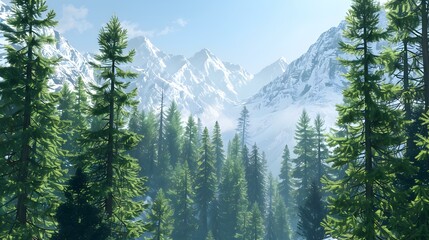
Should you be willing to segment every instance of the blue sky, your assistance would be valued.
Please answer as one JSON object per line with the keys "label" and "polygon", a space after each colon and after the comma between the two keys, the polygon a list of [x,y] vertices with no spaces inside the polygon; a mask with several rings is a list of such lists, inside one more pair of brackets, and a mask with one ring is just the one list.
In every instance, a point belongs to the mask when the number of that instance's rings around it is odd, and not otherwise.
{"label": "blue sky", "polygon": [[250,72],[255,73],[284,55],[289,63],[305,52],[311,44],[315,42],[320,34],[331,27],[336,26],[343,20],[350,6],[351,0],[219,0],[215,1],[201,0],[47,0],[48,6],[56,11],[59,22],[58,30],[63,33],[70,43],[79,50],[93,52],[97,51],[97,36],[101,27],[115,14],[129,31],[129,37],[145,35],[159,48],[167,53],[183,55],[189,57],[202,48],[207,48],[224,61],[240,64]]}

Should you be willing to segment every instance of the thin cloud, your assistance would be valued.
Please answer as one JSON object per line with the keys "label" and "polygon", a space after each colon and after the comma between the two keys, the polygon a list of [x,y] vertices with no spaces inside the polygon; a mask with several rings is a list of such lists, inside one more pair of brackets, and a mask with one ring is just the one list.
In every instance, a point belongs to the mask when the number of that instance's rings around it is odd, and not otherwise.
{"label": "thin cloud", "polygon": [[131,38],[142,36],[149,37],[163,36],[171,33],[176,32],[185,27],[188,23],[187,21],[181,18],[178,18],[160,30],[144,30],[136,23],[128,21],[122,21],[121,24],[126,30],[127,28],[128,36]]}
{"label": "thin cloud", "polygon": [[57,29],[60,33],[64,33],[72,30],[76,30],[80,33],[82,33],[89,29],[93,27],[93,26],[87,19],[88,13],[88,9],[82,6],[83,7],[76,7],[71,4],[67,4],[69,5],[63,5],[62,13],[62,17],[59,21],[59,25]]}

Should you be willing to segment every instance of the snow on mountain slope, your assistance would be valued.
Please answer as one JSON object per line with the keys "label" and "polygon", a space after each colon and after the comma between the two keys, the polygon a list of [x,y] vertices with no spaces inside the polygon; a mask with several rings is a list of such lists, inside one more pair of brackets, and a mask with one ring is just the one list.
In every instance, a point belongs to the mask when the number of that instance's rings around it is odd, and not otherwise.
{"label": "snow on mountain slope", "polygon": [[269,83],[273,80],[282,75],[286,70],[288,66],[288,65],[285,58],[281,56],[278,60],[264,68],[258,73],[254,75],[253,79],[251,81],[246,87],[242,88],[241,93],[240,91],[240,96],[244,99],[248,98],[256,94],[261,88]]}
{"label": "snow on mountain slope", "polygon": [[[56,31],[52,28],[41,30],[45,34],[54,37],[56,40],[56,44],[52,45],[45,45],[41,53],[48,57],[60,58],[60,60],[54,75],[49,81],[49,85],[53,90],[57,91],[63,86],[64,82],[68,82],[72,84],[71,87],[77,81],[78,77],[82,77],[85,82],[90,83],[94,83],[93,71],[85,57],[70,45],[68,41]],[[10,7],[0,1],[0,22],[5,22],[11,11]],[[0,47],[0,64],[5,64],[5,52],[3,47]],[[0,35],[0,46],[4,46],[7,42],[3,35]]]}
{"label": "snow on mountain slope", "polygon": [[131,80],[131,88],[137,88],[140,107],[146,109],[159,109],[161,97],[161,92],[164,90],[165,102],[168,106],[172,100],[176,101],[185,118],[191,114],[201,117],[204,122],[208,125],[219,119],[223,119],[227,128],[234,128],[233,120],[226,116],[224,116],[224,112],[242,101],[238,93],[238,89],[249,84],[253,76],[240,66],[222,61],[207,49],[203,49],[189,58],[179,55],[166,54],[153,45],[150,40],[144,37],[140,37],[129,40],[129,49],[136,49],[136,55],[133,62],[126,67],[140,74],[138,78]]}
{"label": "snow on mountain slope", "polygon": [[[343,76],[347,69],[339,63],[338,58],[351,58],[339,50],[339,41],[346,41],[341,35],[347,24],[343,21],[336,27],[330,29],[321,35],[305,54],[289,64],[284,74],[263,87],[260,91],[249,99],[246,103],[251,115],[251,131],[253,135],[253,140],[260,144],[266,152],[269,163],[269,167],[275,175],[279,173],[282,153],[285,143],[289,146],[292,154],[295,143],[295,134],[296,124],[304,108],[313,120],[318,113],[324,118],[327,131],[334,126],[337,115],[335,105],[342,102],[342,92],[349,84]],[[373,44],[372,49],[379,53],[386,46],[385,42]],[[385,28],[387,24],[385,12],[380,12],[380,27]]]}

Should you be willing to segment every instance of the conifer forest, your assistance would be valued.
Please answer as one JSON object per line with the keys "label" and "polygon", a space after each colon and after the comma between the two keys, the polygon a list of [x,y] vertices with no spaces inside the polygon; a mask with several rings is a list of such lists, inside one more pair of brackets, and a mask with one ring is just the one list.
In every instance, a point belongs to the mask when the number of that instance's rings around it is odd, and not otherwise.
{"label": "conifer forest", "polygon": [[[60,59],[46,56],[42,50],[45,45],[55,44],[55,39],[43,30],[57,25],[56,15],[43,0],[11,0],[12,13],[6,22],[0,23],[0,31],[7,41],[4,47],[6,60],[0,66],[0,239],[15,240],[38,240],[45,239],[68,240],[142,239],[165,240],[280,240],[305,239],[311,240],[334,239],[429,239],[429,0],[391,0],[382,6],[376,0],[353,0],[345,20],[346,24],[338,49],[348,57],[337,59],[346,70],[347,88],[343,90],[343,103],[336,106],[338,116],[335,126],[327,126],[322,115],[303,110],[294,128],[295,147],[282,144],[281,168],[277,176],[270,173],[267,162],[271,161],[257,142],[251,142],[252,110],[243,105],[236,119],[236,132],[232,139],[225,139],[219,121],[203,122],[195,115],[184,116],[175,101],[167,101],[164,91],[158,96],[162,103],[155,110],[142,110],[136,90],[131,87],[129,80],[138,77],[134,70],[123,66],[134,61],[137,52],[128,49],[128,36],[118,17],[112,16],[99,31],[98,40],[99,50],[90,64],[95,70],[99,84],[89,84],[78,78],[74,87],[64,83],[60,91],[53,91],[47,84]],[[386,28],[380,27],[380,11],[385,11],[388,22]],[[387,43],[381,52],[373,48],[380,42]]]}

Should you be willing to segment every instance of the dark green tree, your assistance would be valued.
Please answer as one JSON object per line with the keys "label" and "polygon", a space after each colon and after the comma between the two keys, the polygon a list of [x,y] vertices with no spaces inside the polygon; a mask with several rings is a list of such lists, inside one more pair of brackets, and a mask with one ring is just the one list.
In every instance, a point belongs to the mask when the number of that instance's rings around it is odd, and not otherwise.
{"label": "dark green tree", "polygon": [[181,154],[183,162],[187,162],[188,165],[192,173],[195,174],[197,167],[198,150],[197,148],[198,134],[198,130],[194,119],[191,115],[190,117],[189,115],[187,123],[185,127],[185,132],[183,136],[183,142]]}
{"label": "dark green tree", "polygon": [[203,240],[207,235],[209,230],[208,227],[208,219],[209,209],[211,201],[213,201],[216,188],[216,180],[214,163],[213,148],[211,144],[209,133],[207,128],[204,128],[202,136],[202,144],[199,153],[198,166],[195,184],[196,202],[198,207],[199,215],[199,227],[198,227],[200,236]]}
{"label": "dark green tree", "polygon": [[0,28],[8,43],[5,48],[7,65],[0,67],[0,124],[1,128],[0,137],[0,239],[37,239],[48,238],[55,228],[54,214],[59,202],[55,192],[59,192],[63,174],[60,158],[63,154],[61,150],[60,123],[56,109],[58,95],[48,91],[48,79],[54,72],[54,68],[58,60],[42,56],[42,48],[48,44],[54,44],[54,38],[45,34],[41,29],[55,27],[55,13],[48,8],[44,0],[27,1],[23,0],[11,0],[11,13],[6,22],[0,23]]}
{"label": "dark green tree", "polygon": [[248,175],[248,185],[247,187],[249,203],[251,204],[256,203],[260,211],[263,213],[265,212],[266,188],[266,166],[259,151],[259,149],[256,144],[254,144],[251,151],[249,159],[250,160],[248,170],[249,168]]}
{"label": "dark green tree", "polygon": [[288,204],[288,208],[291,210],[295,204],[294,203],[292,196],[292,182],[291,175],[292,169],[289,150],[288,145],[285,145],[283,152],[281,166],[279,177],[280,178],[279,187],[279,192],[282,197],[284,202]]}
{"label": "dark green tree", "polygon": [[103,222],[102,211],[95,206],[91,205],[93,201],[93,197],[91,193],[88,180],[88,176],[80,168],[76,170],[75,175],[69,180],[67,189],[65,192],[66,201],[58,207],[56,214],[56,218],[58,222],[58,233],[51,239],[58,240],[62,239],[91,240],[103,240],[108,238],[109,234],[109,229],[105,223]]}
{"label": "dark green tree", "polygon": [[317,171],[317,175],[316,180],[319,184],[321,187],[321,179],[324,174],[326,174],[326,160],[327,160],[329,156],[329,152],[326,141],[325,134],[325,123],[323,119],[321,117],[319,113],[314,120],[315,140],[316,149]]}
{"label": "dark green tree", "polygon": [[312,182],[310,192],[304,204],[299,207],[299,211],[298,234],[308,240],[319,240],[324,239],[325,235],[324,229],[321,225],[322,221],[326,216],[326,210],[323,203],[322,199],[322,195],[319,188],[319,183]]}
{"label": "dark green tree", "polygon": [[277,240],[291,240],[290,235],[291,231],[289,223],[290,221],[287,216],[288,212],[282,197],[279,193],[278,190],[275,195],[274,202],[274,224],[275,236]]}
{"label": "dark green tree", "polygon": [[150,232],[152,233],[152,237],[148,238],[151,240],[168,240],[172,239],[171,236],[173,228],[174,221],[173,216],[173,211],[170,206],[170,204],[168,200],[165,196],[162,189],[160,189],[152,205],[150,213],[148,214],[149,228]]}
{"label": "dark green tree", "polygon": [[136,74],[120,69],[120,64],[131,62],[135,52],[123,53],[127,46],[126,30],[122,28],[117,17],[112,17],[108,24],[101,29],[98,40],[100,47],[100,54],[94,57],[99,63],[92,63],[99,71],[101,79],[105,81],[99,86],[93,85],[93,96],[94,104],[91,110],[92,115],[99,117],[99,128],[90,130],[82,142],[87,150],[81,157],[85,163],[85,168],[90,176],[91,188],[95,197],[94,204],[103,210],[108,225],[110,229],[112,238],[123,239],[131,238],[140,236],[144,230],[144,224],[140,221],[136,221],[136,217],[140,216],[145,208],[143,202],[136,199],[145,193],[144,179],[139,177],[140,168],[137,159],[130,157],[126,152],[135,147],[139,140],[139,136],[125,128],[128,117],[127,107],[137,106],[134,100],[136,93],[135,89],[129,93],[124,92],[130,84],[120,80],[135,77]]}
{"label": "dark green tree", "polygon": [[309,191],[311,182],[317,177],[317,167],[315,137],[315,133],[314,129],[311,125],[311,120],[306,111],[304,109],[298,121],[295,134],[295,138],[297,143],[294,149],[294,154],[295,152],[297,158],[293,159],[295,166],[293,172],[293,176],[296,180],[296,203],[303,203],[305,198]]}
{"label": "dark green tree", "polygon": [[347,27],[343,34],[347,41],[340,43],[340,49],[351,56],[346,59],[342,59],[341,63],[348,68],[348,72],[345,76],[351,85],[343,93],[345,102],[337,107],[339,115],[337,126],[346,126],[347,133],[345,137],[330,137],[330,145],[336,147],[330,161],[333,167],[338,169],[346,167],[345,176],[339,180],[328,181],[328,188],[333,196],[329,198],[329,215],[324,225],[326,232],[334,238],[374,239],[395,238],[387,219],[391,216],[393,207],[392,202],[385,200],[396,197],[393,182],[395,172],[401,171],[405,163],[399,157],[398,149],[403,142],[403,131],[404,127],[401,111],[395,109],[396,103],[395,97],[398,93],[398,87],[384,83],[379,66],[379,58],[373,50],[374,44],[386,38],[386,33],[379,28],[379,5],[374,0],[354,0],[346,18]]}
{"label": "dark green tree", "polygon": [[174,168],[179,161],[181,150],[181,142],[183,130],[181,123],[181,114],[177,108],[177,104],[173,101],[170,106],[167,112],[165,126],[166,130],[165,134],[166,138],[166,144],[171,166]]}
{"label": "dark green tree", "polygon": [[240,230],[240,218],[247,214],[248,203],[247,200],[247,191],[246,193],[247,186],[244,174],[244,169],[242,165],[241,160],[228,158],[225,163],[222,169],[222,180],[219,187],[219,201],[220,235],[217,239],[226,239],[224,240],[241,239],[236,237]]}
{"label": "dark green tree", "polygon": [[215,161],[216,173],[218,184],[221,180],[221,173],[223,165],[225,160],[225,156],[223,146],[223,142],[221,132],[221,130],[218,122],[216,120],[215,124],[212,137],[212,144],[214,148],[214,157]]}
{"label": "dark green tree", "polygon": [[164,105],[164,91],[162,91],[161,96],[161,103],[159,116],[158,127],[157,144],[158,142],[157,157],[154,178],[153,180],[154,184],[153,184],[155,189],[166,189],[168,183],[169,177],[168,175],[172,168],[170,163],[167,144],[166,133]]}
{"label": "dark green tree", "polygon": [[195,194],[193,188],[192,175],[187,163],[186,162],[177,166],[172,180],[171,189],[169,192],[172,207],[174,211],[174,219],[175,219],[173,227],[172,238],[177,240],[184,239],[192,239],[195,232],[197,220],[196,218],[195,203],[194,204]]}
{"label": "dark green tree", "polygon": [[275,223],[274,200],[276,190],[275,188],[277,187],[275,182],[274,181],[272,174],[270,172],[268,179],[268,192],[267,190],[268,202],[267,212],[266,223],[266,234],[265,239],[270,240],[276,240],[277,238],[275,230]]}
{"label": "dark green tree", "polygon": [[247,234],[245,239],[252,240],[260,240],[264,239],[265,234],[264,227],[264,222],[263,217],[259,208],[257,204],[258,203],[254,203],[251,209],[249,217],[249,223],[246,230]]}

